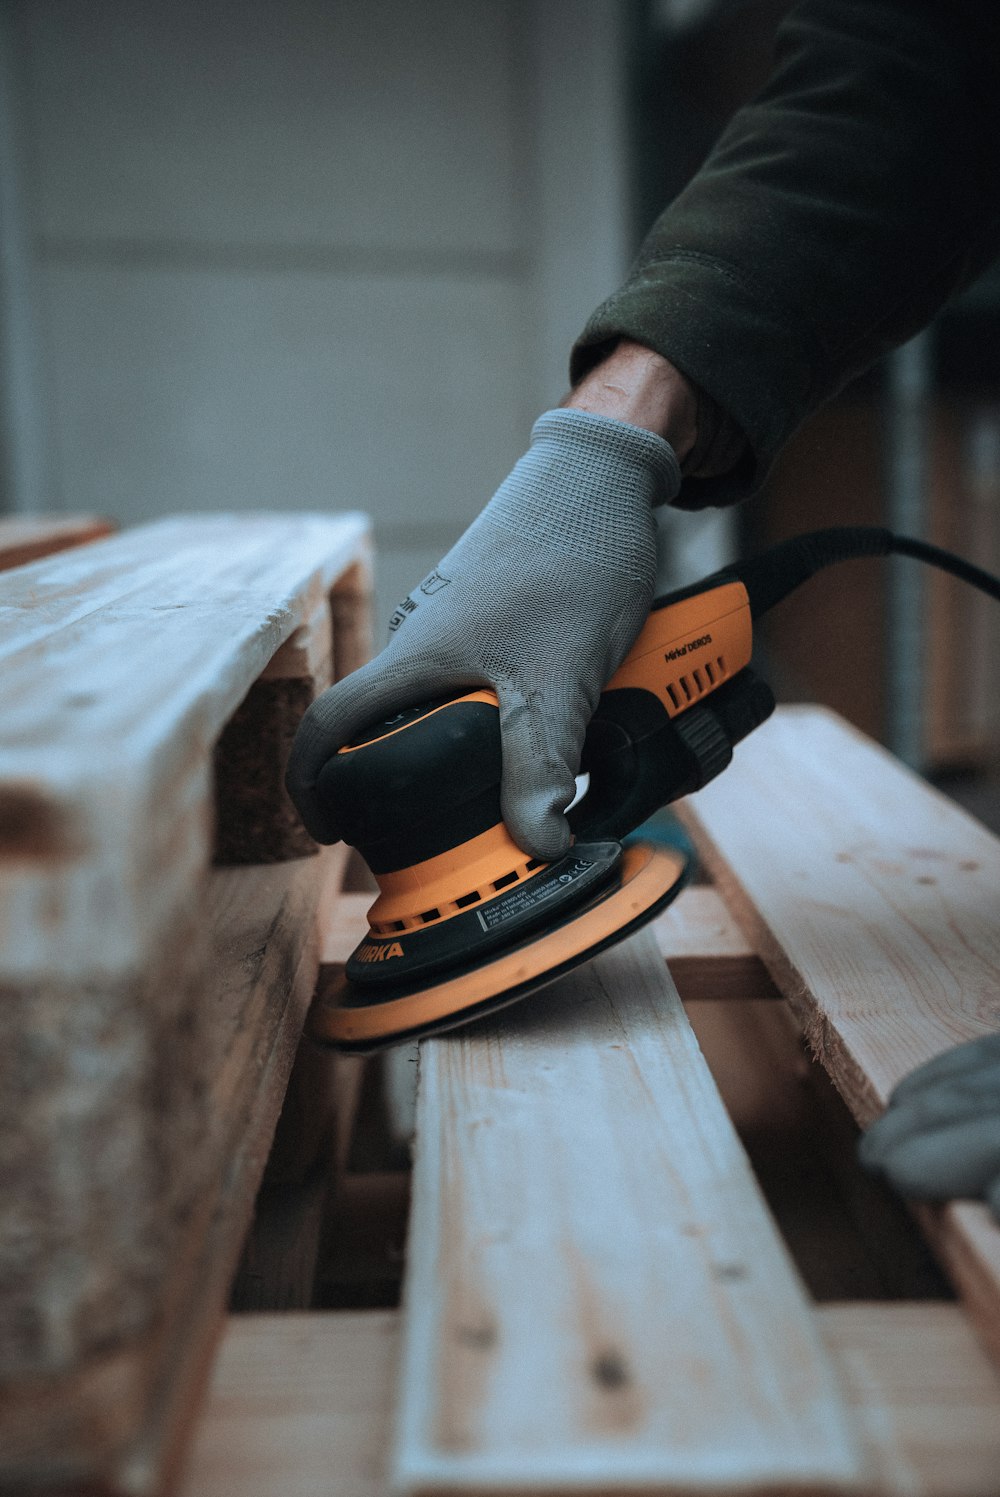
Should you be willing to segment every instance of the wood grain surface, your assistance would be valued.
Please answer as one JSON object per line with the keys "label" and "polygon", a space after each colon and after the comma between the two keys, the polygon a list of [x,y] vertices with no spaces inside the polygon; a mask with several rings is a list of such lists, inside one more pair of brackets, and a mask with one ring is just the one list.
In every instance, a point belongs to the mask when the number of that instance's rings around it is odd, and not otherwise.
{"label": "wood grain surface", "polygon": [[211,854],[214,786],[211,750],[228,720],[279,649],[331,591],[337,577],[367,551],[363,516],[286,516],[194,517],[158,522],[10,574],[0,605],[0,666],[5,684],[0,729],[0,858],[9,864],[0,888],[0,980],[133,971]]}
{"label": "wood grain surface", "polygon": [[[785,709],[738,748],[731,768],[683,806],[682,813],[727,903],[802,1021],[808,1040],[862,1126],[880,1113],[894,1085],[915,1066],[958,1043],[1000,1029],[1000,841],[946,798],[934,791],[875,744],[823,709]],[[1000,1230],[979,1207],[924,1208],[921,1218],[994,1350],[1000,1357]]]}
{"label": "wood grain surface", "polygon": [[[389,1497],[388,1463],[399,1334],[397,1311],[241,1317],[228,1321],[199,1430],[177,1497],[314,1497]],[[1000,1377],[980,1350],[960,1310],[954,1305],[868,1304],[831,1305],[815,1313],[819,1331],[833,1361],[871,1463],[870,1497],[996,1497],[1000,1455]]]}
{"label": "wood grain surface", "polygon": [[783,709],[736,751],[732,766],[682,808],[726,902],[800,1016],[815,1051],[831,1070],[860,1122],[867,1123],[882,1109],[893,1086],[914,1066],[958,1042],[1000,1029],[1000,841],[945,797],[932,790],[871,741],[822,709]]}
{"label": "wood grain surface", "polygon": [[422,1045],[416,1158],[405,1292],[405,1327],[394,1487],[407,1495],[455,1491],[841,1491],[860,1478],[859,1458],[833,1374],[800,1283],[760,1195],[651,935],[645,931],[504,1017]]}
{"label": "wood grain surface", "polygon": [[870,1456],[876,1497],[994,1497],[1000,1488],[1000,1375],[980,1347],[964,1313],[954,1304],[848,1303],[821,1308],[816,1314],[822,1336],[836,1363],[844,1390]]}
{"label": "wood grain surface", "polygon": [[398,1313],[393,1311],[337,1312],[231,1316],[214,1367],[208,1398],[176,1497],[325,1497],[389,1497],[387,1476],[398,1346]]}
{"label": "wood grain surface", "polygon": [[[259,868],[217,870],[202,891],[202,926],[192,931],[187,962],[172,947],[134,999],[136,1012],[130,1026],[118,1015],[117,1034],[94,1034],[86,1000],[69,1009],[57,1004],[48,1041],[34,1029],[35,1067],[28,1073],[19,1062],[26,1042],[12,1043],[1,1066],[6,1110],[20,1116],[19,1152],[7,1151],[10,1174],[0,1236],[5,1252],[0,1304],[3,1397],[0,1401],[0,1486],[46,1489],[62,1481],[84,1485],[100,1471],[109,1491],[156,1492],[201,1383],[253,1208],[315,979],[317,956],[312,917],[318,895],[318,859]],[[77,1182],[70,1211],[60,1207],[59,1184],[64,1177]]]}
{"label": "wood grain surface", "polygon": [[[327,873],[338,883],[344,857],[289,836],[281,778],[293,723],[335,666],[334,619],[367,609],[368,530],[363,516],[186,517],[145,527],[6,573],[0,605],[0,1011],[0,1155],[4,1168],[0,1235],[0,1487],[141,1492],[160,1490],[214,1340],[270,1146],[319,965],[315,918]],[[281,1228],[298,1283],[308,1280],[322,1201]],[[215,817],[247,821],[232,840],[246,866],[212,868]],[[288,1294],[286,1269],[267,1260],[258,1303]],[[226,793],[228,773],[252,786],[251,804]],[[329,595],[349,572],[351,587],[335,608]],[[366,636],[359,617],[346,658]],[[328,1122],[341,1105],[328,1098]]]}

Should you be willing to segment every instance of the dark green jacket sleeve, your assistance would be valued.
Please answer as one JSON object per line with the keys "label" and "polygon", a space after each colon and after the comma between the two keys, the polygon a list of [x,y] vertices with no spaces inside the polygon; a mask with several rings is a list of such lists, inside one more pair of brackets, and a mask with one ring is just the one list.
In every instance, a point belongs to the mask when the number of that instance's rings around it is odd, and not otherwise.
{"label": "dark green jacket sleeve", "polygon": [[628,337],[659,351],[716,400],[741,427],[749,443],[742,463],[723,479],[686,479],[682,504],[726,504],[758,487],[782,444],[809,413],[862,370],[929,321],[948,296],[980,272],[1000,249],[1000,0],[801,0],[777,30],[775,70],[761,95],[736,115],[703,167],[654,225],[624,286],[595,312],[572,353],[574,383],[618,337]]}

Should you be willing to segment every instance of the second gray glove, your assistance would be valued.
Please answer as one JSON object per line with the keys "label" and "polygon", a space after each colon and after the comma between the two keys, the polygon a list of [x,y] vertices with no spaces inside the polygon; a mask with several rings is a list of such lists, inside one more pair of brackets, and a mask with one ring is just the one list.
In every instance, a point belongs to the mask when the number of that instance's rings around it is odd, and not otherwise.
{"label": "second gray glove", "polygon": [[982,1197],[1000,1222],[1000,1032],[969,1041],[940,1054],[906,1076],[892,1092],[887,1110],[870,1128],[860,1142],[860,1161],[873,1172],[883,1175],[900,1193],[912,1199],[938,1201],[958,1197]]}
{"label": "second gray glove", "polygon": [[571,836],[563,811],[572,798],[585,730],[604,684],[628,652],[645,619],[653,596],[656,562],[654,506],[675,497],[680,485],[680,467],[670,444],[648,431],[584,412],[560,408],[538,419],[529,448],[487,506],[435,569],[401,604],[391,620],[391,642],[374,660],[317,698],[303,719],[289,761],[287,786],[312,836],[325,843],[341,835],[314,790],[326,760],[362,729],[409,705],[471,687],[492,686],[499,697],[503,760],[502,813],[513,838],[529,855],[550,861],[566,850]]}

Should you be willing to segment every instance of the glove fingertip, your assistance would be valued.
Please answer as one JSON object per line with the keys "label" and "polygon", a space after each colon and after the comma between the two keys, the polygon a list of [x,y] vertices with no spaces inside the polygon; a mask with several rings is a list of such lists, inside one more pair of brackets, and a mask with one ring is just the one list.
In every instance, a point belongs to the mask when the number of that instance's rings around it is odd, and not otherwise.
{"label": "glove fingertip", "polygon": [[563,817],[549,817],[543,822],[512,830],[512,834],[518,846],[533,858],[551,864],[566,854],[571,844],[571,835],[568,825]]}
{"label": "glove fingertip", "polygon": [[341,840],[341,833],[326,803],[313,786],[299,783],[286,771],[284,782],[286,791],[309,836],[320,845],[329,845]]}
{"label": "glove fingertip", "polygon": [[517,845],[532,857],[551,862],[565,854],[571,845],[572,833],[562,808],[572,798],[572,794],[554,793],[551,785],[533,792],[521,789],[503,792],[501,804],[504,821]]}
{"label": "glove fingertip", "polygon": [[582,726],[577,734],[570,711],[559,723],[562,733],[558,734],[539,703],[505,691],[500,687],[503,770],[501,805],[504,820],[517,845],[534,857],[550,862],[563,855],[571,844],[571,833],[564,811],[575,796],[576,784],[570,761],[579,759],[578,737],[582,742]]}

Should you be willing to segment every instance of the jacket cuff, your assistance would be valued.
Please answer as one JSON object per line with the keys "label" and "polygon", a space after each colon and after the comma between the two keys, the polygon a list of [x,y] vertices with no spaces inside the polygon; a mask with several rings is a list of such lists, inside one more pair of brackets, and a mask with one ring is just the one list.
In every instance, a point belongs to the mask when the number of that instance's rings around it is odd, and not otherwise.
{"label": "jacket cuff", "polygon": [[595,311],[572,350],[570,372],[574,386],[622,337],[643,344],[667,359],[714,400],[740,427],[749,445],[732,471],[708,479],[685,476],[675,506],[685,508],[731,505],[755,492],[763,483],[780,449],[810,410],[812,350],[781,321],[763,296],[727,264],[696,252],[677,250],[640,265],[623,286]]}

